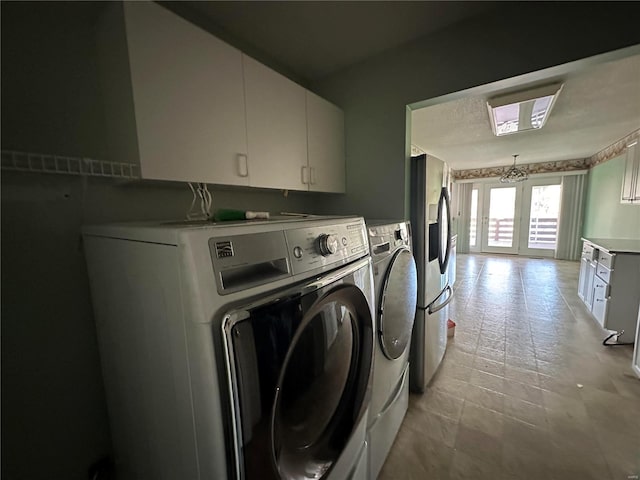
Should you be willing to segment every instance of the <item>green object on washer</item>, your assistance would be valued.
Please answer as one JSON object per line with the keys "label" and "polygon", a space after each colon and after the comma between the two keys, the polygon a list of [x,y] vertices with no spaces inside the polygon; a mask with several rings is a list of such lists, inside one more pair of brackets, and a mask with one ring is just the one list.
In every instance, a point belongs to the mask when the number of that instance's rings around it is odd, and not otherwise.
{"label": "green object on washer", "polygon": [[226,209],[217,209],[214,214],[213,220],[217,222],[231,221],[244,220],[246,217],[246,213],[244,210]]}

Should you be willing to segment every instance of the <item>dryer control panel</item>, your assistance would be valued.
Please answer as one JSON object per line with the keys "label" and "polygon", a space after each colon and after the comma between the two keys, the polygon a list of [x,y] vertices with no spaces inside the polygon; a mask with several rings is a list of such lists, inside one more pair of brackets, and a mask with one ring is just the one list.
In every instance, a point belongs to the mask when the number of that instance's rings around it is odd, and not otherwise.
{"label": "dryer control panel", "polygon": [[335,263],[342,263],[359,258],[367,254],[368,247],[365,229],[362,222],[293,229],[285,231],[285,235],[291,256],[293,275],[316,269],[329,266]]}

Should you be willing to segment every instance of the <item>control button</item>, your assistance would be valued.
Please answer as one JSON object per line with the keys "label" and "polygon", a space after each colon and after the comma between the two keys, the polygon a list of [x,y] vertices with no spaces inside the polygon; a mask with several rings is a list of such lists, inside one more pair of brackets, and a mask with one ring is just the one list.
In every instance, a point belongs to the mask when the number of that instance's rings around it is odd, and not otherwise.
{"label": "control button", "polygon": [[336,236],[331,234],[323,234],[318,237],[317,241],[317,245],[318,251],[322,256],[328,256],[337,252],[338,248],[338,240]]}
{"label": "control button", "polygon": [[346,237],[342,237],[342,245],[345,246],[346,246],[348,242]]}
{"label": "control button", "polygon": [[403,229],[402,228],[395,231],[395,238],[396,240],[400,240],[404,242],[407,240],[407,232]]}
{"label": "control button", "polygon": [[302,258],[303,254],[303,250],[301,247],[297,246],[293,248],[293,251],[294,257],[298,259]]}

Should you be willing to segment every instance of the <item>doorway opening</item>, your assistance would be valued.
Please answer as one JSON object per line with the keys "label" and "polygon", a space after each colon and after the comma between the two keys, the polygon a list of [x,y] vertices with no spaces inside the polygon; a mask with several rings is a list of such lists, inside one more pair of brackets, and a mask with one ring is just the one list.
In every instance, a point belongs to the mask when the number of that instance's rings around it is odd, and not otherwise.
{"label": "doorway opening", "polygon": [[469,244],[471,252],[515,254],[550,257],[554,256],[558,238],[558,229],[560,214],[561,190],[561,177],[531,179],[518,184],[484,183],[474,183],[471,192],[471,207],[469,225]]}

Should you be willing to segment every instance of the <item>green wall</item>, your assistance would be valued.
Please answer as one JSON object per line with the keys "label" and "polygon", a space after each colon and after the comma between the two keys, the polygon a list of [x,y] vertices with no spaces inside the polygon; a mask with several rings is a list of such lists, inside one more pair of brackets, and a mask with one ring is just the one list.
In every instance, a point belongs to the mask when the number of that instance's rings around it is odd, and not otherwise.
{"label": "green wall", "polygon": [[[640,44],[640,31],[635,23],[639,7],[633,3],[579,2],[502,2],[498,9],[452,26],[315,82],[310,86],[343,108],[345,112],[347,159],[347,201],[329,203],[328,209],[337,213],[348,207],[373,218],[408,218],[407,203],[407,176],[409,153],[405,139],[411,123],[406,105],[425,106],[425,101],[491,83],[501,81],[500,87],[506,88],[524,79],[507,80],[513,77],[526,75],[525,81],[558,76],[584,65],[574,65],[539,74],[533,72],[622,48]],[[522,27],[524,18],[527,25],[538,25],[544,33],[533,36]],[[459,93],[446,100],[483,92],[481,87],[473,92]],[[578,34],[574,32],[599,32],[595,34]],[[636,46],[633,53],[640,51]]]}
{"label": "green wall", "polygon": [[588,179],[583,236],[595,238],[611,238],[640,239],[640,205],[621,204],[620,200],[622,180],[625,166],[625,156],[623,155],[599,165],[590,170]]}
{"label": "green wall", "polygon": [[[1,466],[2,478],[17,480],[87,480],[89,465],[112,451],[86,267],[79,235],[82,224],[115,221],[184,218],[192,198],[186,184],[165,182],[125,182],[106,179],[2,171],[1,183],[2,279],[1,333],[2,417]],[[1,2],[2,40],[2,149],[105,159],[107,154],[103,105],[95,61],[94,25],[103,4],[87,2]],[[290,192],[286,198],[281,191],[240,188],[212,187],[214,206],[256,210],[314,212],[319,199],[330,195]]]}
{"label": "green wall", "polygon": [[[86,270],[80,240],[82,223],[134,219],[179,218],[190,204],[190,195],[184,186],[150,182],[124,183],[75,177],[2,172],[2,478],[85,480],[89,464],[111,451],[110,440]],[[588,2],[562,6],[565,15],[553,11],[555,3],[504,5],[500,15],[487,15],[479,21],[463,23],[310,85],[345,109],[346,119],[348,195],[312,195],[248,189],[214,188],[214,205],[272,211],[306,211],[316,213],[358,213],[377,218],[402,217],[406,215],[408,104],[638,43],[640,33],[626,3],[602,6]],[[95,62],[95,22],[103,4],[90,2],[1,2],[2,87],[2,148],[74,156],[106,158],[104,111]],[[545,25],[544,35],[534,36],[522,28],[522,17],[531,25]],[[575,35],[575,31],[595,32],[599,35]],[[253,18],[247,8],[247,21],[261,21]]]}

